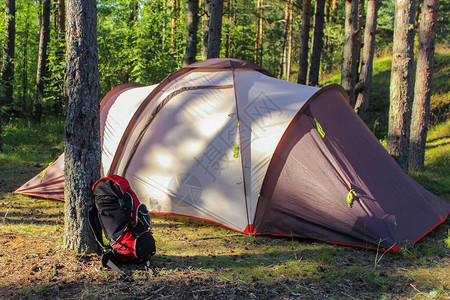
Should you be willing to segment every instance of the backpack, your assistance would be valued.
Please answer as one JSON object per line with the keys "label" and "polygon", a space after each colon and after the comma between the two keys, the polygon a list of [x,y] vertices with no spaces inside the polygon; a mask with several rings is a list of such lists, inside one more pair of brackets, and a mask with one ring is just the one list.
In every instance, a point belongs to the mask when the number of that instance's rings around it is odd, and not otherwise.
{"label": "backpack", "polygon": [[[103,250],[102,263],[104,267],[108,266],[117,271],[116,263],[139,262],[147,262],[156,250],[155,241],[150,230],[152,226],[150,217],[147,209],[145,205],[141,203],[125,178],[117,175],[112,175],[101,179],[94,183],[92,187],[94,195],[95,204],[89,209],[89,223],[92,230],[97,241]],[[111,246],[106,247],[103,242],[102,231],[109,242]]]}

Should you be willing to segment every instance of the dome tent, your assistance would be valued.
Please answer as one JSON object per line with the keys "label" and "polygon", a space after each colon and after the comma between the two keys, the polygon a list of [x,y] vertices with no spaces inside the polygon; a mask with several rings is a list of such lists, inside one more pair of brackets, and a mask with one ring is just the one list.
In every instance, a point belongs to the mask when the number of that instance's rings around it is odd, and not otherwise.
{"label": "dome tent", "polygon": [[[154,213],[167,213],[193,217],[211,221],[246,234],[267,234],[311,238],[329,242],[394,251],[399,251],[412,244],[445,220],[450,210],[450,203],[427,191],[404,173],[350,107],[345,91],[336,84],[321,89],[278,80],[257,65],[234,59],[211,59],[190,65],[170,75],[158,85],[146,86],[127,84],[117,87],[105,96],[101,105],[102,171],[104,175],[118,174],[126,178],[141,201]],[[14,192],[64,200],[63,159],[62,155],[51,166]]]}

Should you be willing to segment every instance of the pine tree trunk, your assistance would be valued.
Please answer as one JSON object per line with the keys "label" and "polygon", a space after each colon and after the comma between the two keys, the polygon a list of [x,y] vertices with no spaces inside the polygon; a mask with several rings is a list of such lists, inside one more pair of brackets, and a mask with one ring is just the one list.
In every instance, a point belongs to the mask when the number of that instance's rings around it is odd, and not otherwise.
{"label": "pine tree trunk", "polygon": [[420,170],[424,168],[424,164],[426,140],[428,128],[430,109],[430,101],[432,88],[433,66],[433,61],[435,46],[436,25],[438,17],[439,4],[439,0],[425,0],[422,7],[422,13],[420,25],[420,34],[416,74],[414,100],[412,114],[409,160],[409,167],[414,170]]}
{"label": "pine tree trunk", "polygon": [[231,45],[231,34],[230,30],[233,23],[233,1],[231,0],[229,0],[227,5],[228,11],[228,22],[229,26],[227,26],[227,30],[225,40],[225,57],[231,57],[231,53],[230,49]]}
{"label": "pine tree trunk", "polygon": [[290,0],[289,17],[289,23],[288,42],[287,58],[286,69],[286,75],[285,77],[288,82],[290,79],[291,67],[292,57],[292,53],[293,33],[293,0]]}
{"label": "pine tree trunk", "polygon": [[[357,83],[359,75],[359,71],[361,62],[361,51],[363,42],[362,37],[362,35],[364,28],[365,13],[364,0],[359,0],[358,9],[358,20],[356,41],[356,45],[357,49],[355,50],[356,56],[355,77],[356,75],[355,83]],[[355,90],[355,102],[356,100],[357,93]]]}
{"label": "pine tree trunk", "polygon": [[187,24],[186,48],[186,52],[184,57],[184,61],[183,63],[185,66],[193,63],[196,61],[197,49],[197,37],[198,21],[199,19],[198,14],[199,4],[198,0],[188,0]]}
{"label": "pine tree trunk", "polygon": [[28,54],[29,32],[29,23],[30,22],[26,21],[24,31],[24,38],[22,41],[23,45],[22,60],[23,58],[22,65],[22,72],[21,85],[22,83],[21,92],[21,101],[22,111],[28,111],[27,106],[28,108],[27,101],[28,79]]}
{"label": "pine tree trunk", "polygon": [[15,54],[15,34],[16,30],[15,21],[16,10],[15,5],[15,0],[6,0],[5,7],[5,32],[1,73],[0,94],[0,152],[3,152],[2,127],[2,109],[4,105],[10,105],[13,101],[14,62]]}
{"label": "pine tree trunk", "polygon": [[311,0],[303,0],[302,20],[301,35],[300,46],[299,67],[299,71],[297,83],[306,84],[307,79],[308,65],[309,41],[310,22],[311,14]]}
{"label": "pine tree trunk", "polygon": [[206,59],[207,57],[208,46],[210,25],[211,5],[211,0],[205,0],[204,7],[205,10],[203,18],[203,34],[202,51],[202,55],[203,59]]}
{"label": "pine tree trunk", "polygon": [[64,244],[66,248],[73,249],[79,253],[86,252],[92,252],[96,247],[96,242],[88,224],[88,210],[93,204],[93,194],[91,188],[92,184],[100,178],[100,164],[101,154],[99,112],[99,95],[97,29],[97,9],[95,0],[67,0],[67,44],[65,86],[65,159],[64,163],[65,187],[65,229]]}
{"label": "pine tree trunk", "polygon": [[357,76],[357,56],[356,52],[358,48],[356,44],[356,41],[358,33],[358,0],[345,0],[345,38],[343,56],[343,63],[341,73],[341,83],[342,87],[346,90],[349,97],[351,106],[354,106],[355,102],[355,87]]}
{"label": "pine tree trunk", "polygon": [[171,52],[174,53],[176,45],[175,44],[175,36],[177,27],[176,24],[178,12],[178,0],[172,0],[171,3],[171,47]]}
{"label": "pine tree trunk", "polygon": [[317,0],[316,3],[315,18],[314,33],[312,50],[309,76],[308,80],[308,84],[314,86],[318,86],[319,82],[319,75],[320,67],[321,55],[323,44],[324,13],[325,0]]}
{"label": "pine tree trunk", "polygon": [[258,14],[257,29],[255,41],[254,63],[259,65],[262,66],[262,61],[263,47],[262,42],[263,44],[263,18],[264,14],[263,7],[263,0],[257,0],[257,10]]}
{"label": "pine tree trunk", "polygon": [[66,24],[65,15],[66,15],[65,10],[65,0],[59,0],[58,5],[58,39],[60,39],[64,38],[65,32],[65,22]]}
{"label": "pine tree trunk", "polygon": [[355,106],[355,110],[363,121],[365,120],[366,114],[370,99],[370,94],[372,79],[373,64],[375,35],[376,35],[377,19],[379,4],[379,0],[369,0],[367,4],[367,12],[364,39],[364,45],[361,64],[361,72],[359,76],[359,81],[356,87],[356,91],[357,97]]}
{"label": "pine tree trunk", "polygon": [[287,49],[287,44],[289,25],[289,1],[286,1],[285,6],[285,17],[284,19],[285,23],[283,35],[282,50],[281,49],[280,61],[278,78],[282,78],[286,79],[286,69]]}
{"label": "pine tree trunk", "polygon": [[390,100],[389,123],[387,142],[387,150],[405,172],[408,172],[408,158],[411,116],[411,111],[413,99],[413,71],[414,49],[414,30],[415,0],[396,0],[394,30],[394,40],[392,66],[390,89]]}
{"label": "pine tree trunk", "polygon": [[40,29],[39,50],[37,69],[36,82],[36,90],[33,105],[33,113],[32,120],[34,124],[40,123],[42,114],[42,102],[44,91],[45,80],[47,73],[47,60],[48,56],[47,51],[48,45],[50,38],[50,0],[44,0],[43,3],[42,16]]}
{"label": "pine tree trunk", "polygon": [[216,58],[220,57],[221,43],[222,22],[223,8],[223,0],[211,0],[211,13],[210,26],[208,46],[208,50],[207,57],[210,58]]}

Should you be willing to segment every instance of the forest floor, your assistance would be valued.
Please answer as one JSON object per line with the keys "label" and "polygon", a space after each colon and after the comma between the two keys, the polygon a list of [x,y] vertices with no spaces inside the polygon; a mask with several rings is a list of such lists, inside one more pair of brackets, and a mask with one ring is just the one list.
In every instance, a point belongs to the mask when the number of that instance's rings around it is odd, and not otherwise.
{"label": "forest floor", "polygon": [[157,253],[151,260],[150,269],[134,264],[123,266],[124,275],[102,267],[97,254],[80,255],[63,248],[63,203],[9,193],[39,171],[39,166],[20,164],[3,164],[0,169],[0,299],[222,299],[402,299],[406,298],[423,299],[450,299],[450,247],[446,244],[449,238],[449,221],[441,225],[408,251],[401,253],[382,253],[377,251],[353,248],[303,240],[259,236],[251,237],[233,232],[220,226],[205,222],[177,217],[154,217],[154,233],[157,244]]}

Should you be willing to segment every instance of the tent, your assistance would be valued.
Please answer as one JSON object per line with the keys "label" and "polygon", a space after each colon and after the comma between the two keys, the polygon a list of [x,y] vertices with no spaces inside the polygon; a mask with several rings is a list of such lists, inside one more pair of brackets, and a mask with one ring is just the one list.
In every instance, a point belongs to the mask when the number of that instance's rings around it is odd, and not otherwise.
{"label": "tent", "polygon": [[[126,177],[141,201],[146,204],[151,212],[188,216],[211,221],[243,233],[255,235],[264,234],[310,238],[329,242],[399,252],[414,243],[446,219],[450,210],[450,203],[430,193],[403,172],[348,104],[346,93],[339,85],[332,85],[322,88],[310,87],[276,79],[259,66],[235,59],[211,59],[190,65],[170,75],[158,85],[146,86],[135,84],[121,85],[107,94],[101,104],[102,171],[104,175],[117,174]],[[60,156],[52,165],[14,192],[18,193],[64,200],[63,156]]]}

